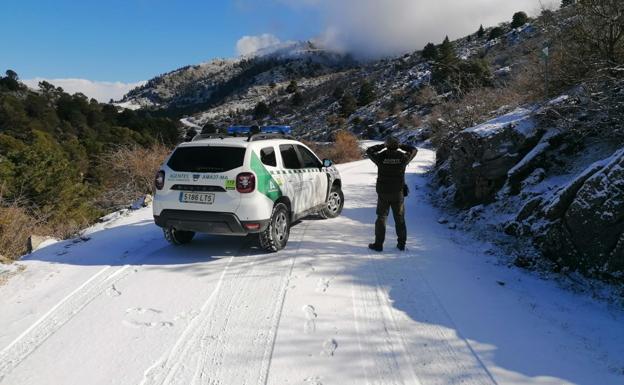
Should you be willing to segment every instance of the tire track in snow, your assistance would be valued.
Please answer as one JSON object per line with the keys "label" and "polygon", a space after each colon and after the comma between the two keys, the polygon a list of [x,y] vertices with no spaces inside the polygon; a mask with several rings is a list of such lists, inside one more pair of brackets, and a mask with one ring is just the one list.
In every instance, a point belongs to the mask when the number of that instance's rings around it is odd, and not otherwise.
{"label": "tire track in snow", "polygon": [[115,267],[107,266],[94,275],[60,301],[0,352],[0,381],[51,336],[96,298],[133,271],[129,265]]}
{"label": "tire track in snow", "polygon": [[[368,384],[399,384],[410,383],[433,385],[493,385],[497,383],[467,341],[459,333],[450,317],[433,291],[417,268],[410,268],[411,263],[401,266],[402,271],[410,276],[409,285],[396,291],[404,293],[401,297],[402,308],[409,316],[393,308],[387,293],[380,285],[380,278],[389,283],[393,279],[376,261],[376,257],[368,255],[370,265],[366,269],[363,278],[375,287],[354,283],[353,288],[354,314],[360,347],[363,357],[363,366]],[[414,328],[414,322],[419,324]]]}
{"label": "tire track in snow", "polygon": [[142,385],[170,384],[220,384],[224,383],[249,384],[266,384],[274,347],[274,343],[295,258],[307,227],[304,222],[300,235],[295,227],[292,235],[298,234],[297,241],[289,243],[289,249],[265,256],[231,256],[215,288],[203,304],[199,313],[192,321],[165,357],[161,359],[145,371]]}
{"label": "tire track in snow", "polygon": [[[355,325],[361,357],[361,361],[367,384],[383,384],[387,385],[410,384],[421,385],[414,373],[410,362],[402,363],[401,357],[407,356],[405,347],[400,337],[400,332],[392,317],[388,315],[387,301],[379,286],[375,273],[367,269],[367,281],[376,283],[374,287],[353,283],[352,287],[353,307]],[[407,376],[411,381],[405,381]],[[372,277],[373,281],[368,280]]]}

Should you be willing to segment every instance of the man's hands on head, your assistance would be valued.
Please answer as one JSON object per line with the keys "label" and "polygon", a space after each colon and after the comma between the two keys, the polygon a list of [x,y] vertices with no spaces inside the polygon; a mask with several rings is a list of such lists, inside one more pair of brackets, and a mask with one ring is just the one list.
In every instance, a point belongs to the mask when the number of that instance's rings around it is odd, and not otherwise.
{"label": "man's hands on head", "polygon": [[385,144],[380,144],[369,147],[366,151],[368,153],[376,153],[386,148]]}

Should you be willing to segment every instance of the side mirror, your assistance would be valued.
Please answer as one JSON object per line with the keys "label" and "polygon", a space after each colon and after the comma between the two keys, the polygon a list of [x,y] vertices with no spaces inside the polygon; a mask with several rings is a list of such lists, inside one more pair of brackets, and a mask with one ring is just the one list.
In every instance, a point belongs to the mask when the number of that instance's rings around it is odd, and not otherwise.
{"label": "side mirror", "polygon": [[332,166],[333,165],[333,161],[329,159],[323,159],[323,167],[327,168]]}

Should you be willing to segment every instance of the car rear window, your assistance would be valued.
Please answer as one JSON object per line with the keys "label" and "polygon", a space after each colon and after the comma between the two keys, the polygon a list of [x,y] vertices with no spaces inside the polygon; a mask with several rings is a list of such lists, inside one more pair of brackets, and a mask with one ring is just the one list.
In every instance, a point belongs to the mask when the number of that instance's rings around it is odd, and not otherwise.
{"label": "car rear window", "polygon": [[277,166],[277,164],[275,152],[273,147],[269,147],[261,149],[261,162],[265,165],[275,167]]}
{"label": "car rear window", "polygon": [[227,171],[243,166],[246,149],[237,147],[225,147],[200,146],[196,147],[179,147],[173,154],[167,164],[173,171],[186,172],[218,173]]}

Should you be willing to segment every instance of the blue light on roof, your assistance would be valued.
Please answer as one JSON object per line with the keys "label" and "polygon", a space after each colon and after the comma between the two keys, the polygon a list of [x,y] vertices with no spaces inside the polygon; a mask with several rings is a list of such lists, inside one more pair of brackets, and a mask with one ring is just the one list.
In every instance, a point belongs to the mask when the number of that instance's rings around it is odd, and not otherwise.
{"label": "blue light on roof", "polygon": [[[263,126],[259,128],[262,133],[277,133],[286,135],[291,134],[292,131],[291,126],[283,125],[284,126],[276,125],[272,125],[268,126]],[[231,126],[227,128],[227,133],[231,135],[245,135],[249,134],[252,126]]]}

